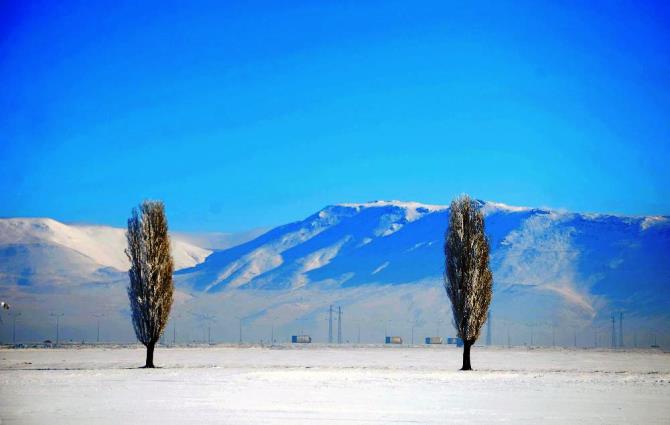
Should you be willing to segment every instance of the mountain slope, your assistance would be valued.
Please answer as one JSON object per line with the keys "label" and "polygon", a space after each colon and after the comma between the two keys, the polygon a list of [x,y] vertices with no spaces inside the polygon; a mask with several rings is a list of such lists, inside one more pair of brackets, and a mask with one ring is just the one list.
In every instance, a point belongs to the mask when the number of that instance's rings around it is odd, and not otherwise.
{"label": "mountain slope", "polygon": [[[211,329],[217,340],[238,341],[238,318],[243,322],[245,339],[266,339],[272,332],[285,338],[297,332],[308,332],[318,341],[326,341],[329,305],[342,306],[345,341],[360,333],[362,342],[379,342],[388,332],[408,339],[413,335],[451,335],[449,303],[442,285],[443,237],[448,220],[449,207],[397,201],[382,201],[329,206],[303,220],[280,226],[242,244],[212,252],[184,242],[181,235],[173,235],[173,253],[177,264],[175,302],[170,329],[177,329],[177,341],[186,342],[204,338],[203,317],[216,317]],[[580,346],[609,345],[612,313],[625,312],[625,344],[633,345],[638,339],[670,346],[670,219],[666,217],[633,217],[573,213],[478,201],[486,217],[487,233],[492,247],[491,266],[494,274],[493,341],[498,344],[553,344],[555,331],[558,344],[572,345],[575,338]],[[0,219],[0,296],[21,313],[20,338],[39,340],[55,337],[52,312],[67,312],[61,321],[63,337],[78,340],[96,338],[95,316],[105,314],[105,337],[121,341],[135,340],[129,318],[123,230],[100,226],[67,225],[48,219]],[[0,325],[0,341],[11,338],[11,327]]]}
{"label": "mountain slope", "polygon": [[[128,268],[128,261],[124,252],[126,246],[125,229],[102,226],[68,225],[46,218],[18,219],[0,219],[0,275],[5,282],[13,282],[25,286],[33,284],[59,284],[93,282],[106,282],[119,273],[125,274]],[[176,269],[191,267],[203,261],[211,252],[172,237],[172,251]]]}
{"label": "mountain slope", "polygon": [[[279,227],[247,243],[212,254],[203,263],[179,273],[179,281],[198,291],[216,292],[232,288],[267,289],[295,289],[308,286],[343,288],[365,285],[395,285],[416,282],[441,282],[443,262],[442,245],[449,212],[448,207],[395,201],[379,201],[365,204],[344,204],[329,206],[304,220]],[[594,317],[602,307],[657,311],[668,309],[668,301],[654,296],[660,291],[667,294],[670,281],[670,229],[668,217],[627,217],[581,214],[508,206],[501,204],[478,201],[486,217],[487,232],[492,246],[492,265],[498,304],[513,303],[520,293],[530,293],[547,299],[549,303],[560,302],[582,317]]]}

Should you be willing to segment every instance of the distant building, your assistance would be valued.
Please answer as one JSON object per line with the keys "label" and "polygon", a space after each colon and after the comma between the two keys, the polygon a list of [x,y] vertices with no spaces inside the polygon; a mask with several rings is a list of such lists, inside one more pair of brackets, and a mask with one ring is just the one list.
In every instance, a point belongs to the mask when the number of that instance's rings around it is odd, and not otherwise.
{"label": "distant building", "polygon": [[458,347],[462,347],[463,346],[463,342],[461,338],[455,337],[451,337],[447,338],[447,344],[454,344]]}

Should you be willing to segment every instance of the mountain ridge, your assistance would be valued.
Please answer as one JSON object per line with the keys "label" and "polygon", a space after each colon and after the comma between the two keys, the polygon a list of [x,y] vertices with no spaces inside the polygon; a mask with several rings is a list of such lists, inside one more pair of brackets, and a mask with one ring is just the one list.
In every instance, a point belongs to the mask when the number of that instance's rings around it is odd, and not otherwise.
{"label": "mountain ridge", "polygon": [[[174,320],[195,330],[200,324],[190,312],[199,311],[213,316],[242,318],[259,336],[274,323],[278,331],[295,332],[295,324],[322,335],[325,309],[330,303],[342,306],[346,312],[345,332],[351,333],[355,322],[368,324],[363,339],[377,340],[378,323],[394,321],[395,332],[402,334],[406,320],[425,327],[449,317],[448,302],[442,284],[443,240],[448,221],[449,207],[401,201],[331,204],[301,220],[278,226],[239,244],[218,250],[206,250],[173,237],[173,247],[189,248],[178,255],[186,255],[175,275]],[[608,214],[584,214],[543,208],[517,207],[493,202],[477,201],[486,215],[486,230],[492,247],[490,261],[494,276],[493,325],[500,344],[501,326],[512,327],[520,336],[529,322],[549,327],[558,322],[579,328],[582,341],[593,341],[593,327],[602,335],[608,328],[611,311],[625,311],[628,324],[642,331],[659,330],[667,335],[670,301],[670,216],[620,216]],[[31,219],[18,226],[7,226],[22,219],[0,219],[0,296],[11,301],[24,315],[25,325],[36,338],[48,337],[52,329],[47,312],[67,310],[70,335],[86,334],[92,316],[104,311],[110,331],[122,339],[133,340],[126,299],[127,274],[123,269],[124,229],[105,226],[64,224],[50,219]],[[235,327],[221,329],[229,340],[237,340]],[[8,336],[6,327],[0,329],[0,338]],[[191,248],[197,255],[188,257]]]}
{"label": "mountain ridge", "polygon": [[[9,219],[0,219],[0,246],[27,244],[51,244],[72,250],[88,258],[95,263],[121,271],[126,271],[128,263],[125,253],[125,229],[108,226],[85,224],[68,225],[50,218],[11,218]],[[173,245],[172,250],[175,261],[175,268],[179,269],[192,266],[204,260],[212,252],[172,237]]]}
{"label": "mountain ridge", "polygon": [[[364,203],[349,203],[329,205],[303,220],[279,226],[251,241],[213,254],[200,264],[180,272],[180,281],[196,290],[205,292],[237,288],[295,289],[309,284],[335,285],[344,287],[365,284],[396,284],[424,280],[437,280],[441,274],[441,242],[448,220],[448,206],[433,205],[400,201],[372,201]],[[569,252],[596,258],[588,239],[598,240],[597,234],[611,226],[639,238],[650,229],[666,229],[669,221],[667,216],[620,216],[608,214],[584,214],[540,208],[520,207],[485,201],[477,201],[487,217],[487,232],[493,245],[492,264],[494,275],[503,287],[511,287],[521,280],[525,286],[541,288],[559,295],[593,314],[594,309],[587,293],[590,289],[589,278],[580,278],[581,284],[569,283],[579,275],[577,271],[566,271],[571,261],[577,261],[577,255],[560,255]],[[536,264],[540,271],[529,279],[518,277],[521,269],[528,275],[535,270],[523,270],[526,266],[514,262],[514,256],[526,255],[528,264]],[[552,258],[566,269],[546,268]],[[570,248],[574,240],[579,240],[583,247]],[[612,259],[609,264],[620,265],[622,259]],[[621,241],[607,241],[606,246],[615,245]],[[554,273],[549,279],[540,274]],[[607,262],[599,258],[598,267]],[[588,275],[596,275],[595,271],[588,269]]]}

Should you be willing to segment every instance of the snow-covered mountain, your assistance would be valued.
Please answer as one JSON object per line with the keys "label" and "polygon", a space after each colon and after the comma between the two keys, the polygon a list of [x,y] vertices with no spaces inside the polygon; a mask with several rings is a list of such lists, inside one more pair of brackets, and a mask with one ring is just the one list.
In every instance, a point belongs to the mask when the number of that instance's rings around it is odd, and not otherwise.
{"label": "snow-covered mountain", "polygon": [[[439,322],[448,329],[449,307],[442,285],[443,258],[442,247],[449,214],[448,206],[392,201],[377,201],[368,203],[331,205],[303,220],[280,226],[238,245],[213,251],[183,241],[188,235],[173,235],[177,290],[174,315],[187,330],[201,326],[192,312],[205,312],[228,322],[239,316],[259,338],[273,325],[277,332],[296,332],[296,324],[316,336],[325,334],[325,310],[329,304],[343,305],[345,313],[344,331],[351,335],[357,325],[363,340],[378,340],[388,327],[407,338],[411,326],[428,335],[439,333]],[[487,232],[492,246],[491,263],[494,275],[494,342],[502,343],[502,327],[512,332],[512,341],[534,328],[537,335],[543,327],[546,335],[558,322],[571,334],[563,337],[572,342],[572,332],[579,333],[583,346],[608,332],[610,314],[625,311],[627,326],[651,335],[652,329],[670,335],[670,216],[639,217],[576,213],[538,208],[514,207],[498,203],[478,201],[486,217]],[[123,338],[133,338],[127,315],[125,242],[123,229],[95,226],[65,225],[49,219],[0,219],[0,295],[22,303],[38,317],[56,306],[63,310],[69,309],[85,322],[102,307],[118,317],[117,328]],[[222,337],[236,340],[236,326],[225,326],[219,331]],[[33,325],[50,331],[43,319]],[[90,326],[77,332],[90,332]]]}
{"label": "snow-covered mountain", "polygon": [[[247,243],[212,254],[203,263],[180,272],[180,281],[199,291],[213,292],[233,288],[294,289],[309,286],[346,288],[364,285],[392,285],[441,280],[443,265],[442,244],[449,213],[448,206],[427,205],[411,202],[377,201],[363,204],[344,204],[329,206],[304,220],[279,227]],[[585,316],[594,316],[603,303],[620,308],[636,309],[636,302],[658,311],[668,307],[667,298],[652,303],[656,293],[670,294],[670,220],[666,217],[629,217],[593,214],[580,214],[478,201],[486,216],[487,231],[492,245],[492,263],[496,290],[502,298],[511,293],[557,298]]]}
{"label": "snow-covered mountain", "polygon": [[[400,315],[419,322],[431,321],[425,317],[441,309],[446,301],[441,287],[443,266],[442,246],[449,215],[449,207],[397,201],[376,201],[367,203],[332,205],[301,221],[278,227],[244,244],[213,253],[202,264],[178,272],[178,281],[195,293],[229,294],[232,289],[264,291],[283,290],[298,294],[329,291],[350,307],[370,311],[369,316],[384,316],[384,311],[396,311],[388,317]],[[612,312],[625,311],[630,322],[661,323],[670,311],[670,217],[638,217],[574,213],[538,208],[515,207],[492,202],[478,201],[486,217],[487,232],[492,246],[491,264],[494,274],[495,293],[493,307],[496,316],[510,323],[575,323],[583,328],[588,323],[599,322],[604,328]],[[322,308],[325,300],[306,306],[302,295],[299,301],[290,301],[302,307],[291,318],[307,317],[310,308]],[[271,310],[281,311],[278,303]]]}
{"label": "snow-covered mountain", "polygon": [[[67,284],[87,282],[105,282],[119,273],[127,273],[129,262],[124,252],[126,242],[124,229],[105,226],[67,225],[52,219],[44,218],[16,218],[14,219],[0,219],[0,278],[6,283],[14,283],[25,286],[45,284]],[[176,269],[192,267],[203,261],[212,251],[193,245],[173,236],[172,241],[172,252]]]}

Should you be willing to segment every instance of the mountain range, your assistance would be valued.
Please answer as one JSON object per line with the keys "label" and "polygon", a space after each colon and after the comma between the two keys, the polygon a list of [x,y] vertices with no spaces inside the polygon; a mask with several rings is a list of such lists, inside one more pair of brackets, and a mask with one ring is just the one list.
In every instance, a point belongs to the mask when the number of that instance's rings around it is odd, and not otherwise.
{"label": "mountain range", "polygon": [[[412,326],[431,334],[450,328],[448,302],[442,286],[444,236],[450,207],[393,200],[331,205],[302,220],[262,232],[252,232],[237,236],[172,234],[172,244],[177,290],[173,328],[180,319],[194,340],[204,320],[219,320],[220,339],[235,338],[234,317],[243,320],[249,335],[262,338],[268,326],[323,335],[328,305],[333,303],[345,307],[346,333],[376,340],[382,329],[407,336]],[[564,333],[571,327],[585,346],[605,338],[612,313],[625,314],[628,340],[652,334],[667,338],[670,307],[670,217],[585,214],[541,208],[515,207],[493,202],[477,201],[485,216],[494,278],[493,322],[496,342],[503,341],[503,329],[514,332],[519,343],[526,340],[527,328],[537,328],[540,335],[559,325]],[[90,336],[90,318],[100,311],[109,316],[116,339],[132,338],[125,299],[126,269],[124,229],[102,226],[68,225],[49,219],[0,219],[0,296],[20,305],[34,317],[26,326],[25,335],[49,334],[48,311],[69,311],[71,335]],[[221,243],[204,247],[197,242],[214,240]],[[8,339],[5,326],[0,331]]]}

